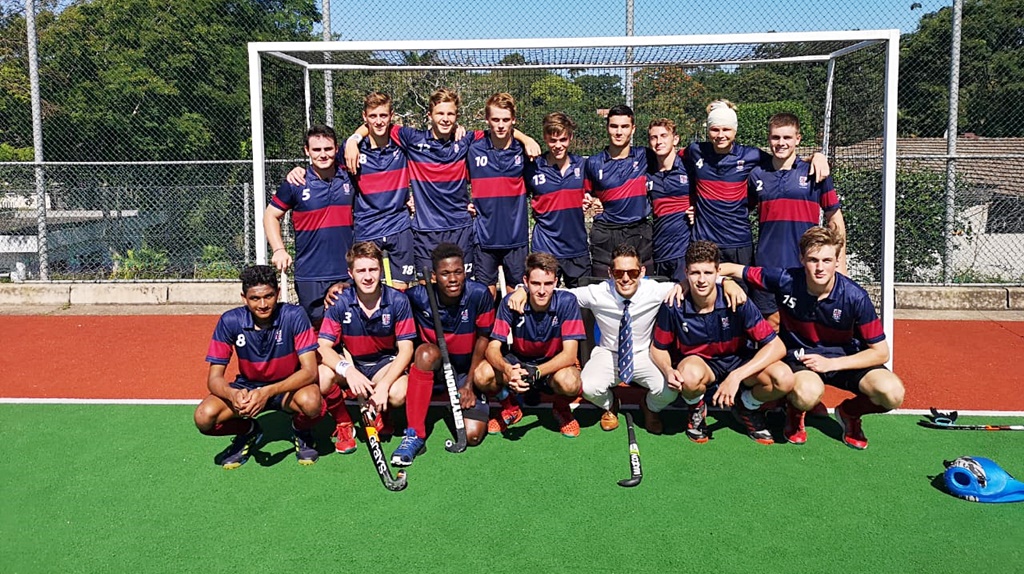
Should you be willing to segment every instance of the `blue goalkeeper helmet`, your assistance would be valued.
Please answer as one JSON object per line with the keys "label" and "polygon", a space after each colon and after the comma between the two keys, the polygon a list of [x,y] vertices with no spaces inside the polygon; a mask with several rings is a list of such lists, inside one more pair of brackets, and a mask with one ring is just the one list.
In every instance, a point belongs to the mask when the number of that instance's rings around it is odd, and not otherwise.
{"label": "blue goalkeeper helmet", "polygon": [[951,494],[969,501],[989,503],[1019,502],[1024,500],[1024,483],[1015,479],[990,458],[964,456],[951,461],[945,461],[946,469],[943,476],[947,488]]}

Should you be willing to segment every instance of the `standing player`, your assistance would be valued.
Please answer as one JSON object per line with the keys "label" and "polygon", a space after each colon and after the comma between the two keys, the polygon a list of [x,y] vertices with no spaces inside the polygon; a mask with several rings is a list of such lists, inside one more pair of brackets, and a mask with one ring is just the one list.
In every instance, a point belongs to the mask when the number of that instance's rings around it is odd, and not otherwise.
{"label": "standing player", "polygon": [[486,101],[485,116],[489,127],[484,136],[470,143],[467,161],[472,188],[472,197],[476,212],[475,229],[478,246],[475,278],[489,288],[493,297],[497,290],[499,265],[503,268],[506,285],[514,285],[524,274],[523,263],[527,255],[528,222],[526,190],[523,179],[524,159],[523,146],[513,138],[516,115],[515,101],[509,93],[496,93]]}
{"label": "standing player", "polygon": [[319,348],[321,356],[320,387],[327,402],[327,410],[336,421],[336,450],[346,455],[356,449],[352,422],[339,387],[346,386],[356,395],[369,398],[379,413],[404,404],[407,378],[405,374],[412,357],[416,333],[408,299],[399,291],[383,284],[380,279],[383,265],[382,252],[374,242],[357,242],[345,257],[355,286],[342,291],[336,302],[327,309],[319,337]]}
{"label": "standing player", "polygon": [[[573,437],[579,436],[579,426],[571,411],[570,402],[578,396],[581,388],[580,372],[577,366],[578,341],[586,338],[578,302],[570,292],[555,290],[558,264],[553,255],[536,251],[526,258],[523,280],[529,297],[522,313],[514,313],[509,306],[510,295],[504,298],[498,309],[486,355],[487,361],[480,364],[476,379],[480,387],[487,393],[500,399],[503,408],[499,417],[488,422],[488,434],[499,434],[524,416],[515,398],[508,392],[522,393],[537,388],[554,395],[553,414],[562,436]],[[507,344],[508,354],[502,350]]]}
{"label": "standing player", "polygon": [[685,256],[690,242],[691,226],[688,212],[690,208],[690,188],[689,179],[682,160],[677,153],[679,139],[674,121],[663,118],[651,121],[648,129],[649,145],[657,161],[650,163],[648,174],[648,190],[654,214],[653,229],[653,255],[655,274],[668,277],[677,282],[686,281]]}
{"label": "standing player", "polygon": [[843,430],[843,442],[852,448],[865,449],[869,443],[862,430],[861,417],[867,414],[883,413],[901,406],[905,389],[899,378],[883,366],[889,358],[889,350],[881,324],[868,294],[856,282],[837,272],[838,258],[845,239],[837,231],[814,226],[801,237],[800,246],[802,267],[789,269],[722,265],[723,274],[745,278],[753,287],[773,292],[781,314],[781,336],[789,352],[785,359],[795,373],[794,391],[790,394],[784,433],[788,441],[799,445],[807,441],[803,415],[821,400],[825,383],[852,392],[855,396],[842,402],[835,410],[836,418]]}
{"label": "standing player", "polygon": [[[680,305],[672,307],[663,304],[657,314],[650,357],[664,375],[668,386],[682,395],[689,409],[686,437],[697,443],[707,442],[705,393],[713,384],[718,386],[712,400],[715,406],[733,409],[734,414],[751,438],[761,444],[773,444],[761,407],[763,403],[784,397],[793,387],[793,372],[781,361],[787,352],[784,345],[753,303],[745,303],[732,310],[727,305],[721,286],[717,285],[721,252],[712,242],[700,240],[691,244],[686,253],[685,266],[688,294]],[[750,350],[748,342],[758,343],[758,351]]]}
{"label": "standing player", "polygon": [[[461,101],[457,94],[441,87],[430,96],[430,129],[420,130],[391,125],[389,138],[404,151],[409,159],[410,181],[416,213],[412,223],[415,266],[420,270],[431,264],[431,251],[441,243],[448,242],[459,245],[465,255],[466,272],[471,275],[474,270],[476,243],[472,218],[469,211],[468,173],[465,161],[470,143],[483,137],[483,132],[468,132],[460,139],[455,138],[459,108]],[[346,143],[345,160],[350,171],[356,172],[359,160],[359,143],[369,132],[366,126],[360,126]],[[534,141],[528,153],[540,153]]]}
{"label": "standing player", "polygon": [[[302,465],[314,464],[318,458],[311,430],[324,412],[324,404],[316,385],[316,336],[306,316],[298,306],[278,303],[279,285],[274,267],[258,265],[246,268],[241,274],[243,306],[225,312],[220,318],[214,331],[206,359],[210,364],[207,383],[210,393],[198,406],[194,415],[195,424],[202,434],[213,436],[235,436],[230,446],[215,458],[215,463],[227,469],[234,469],[244,464],[262,437],[262,430],[256,417],[266,410],[283,410],[291,414],[297,460]],[[238,353],[238,377],[229,384],[224,376],[233,351]]]}
{"label": "standing player", "polygon": [[[393,116],[391,96],[377,92],[372,92],[365,97],[362,116],[370,135],[358,144],[358,169],[353,176],[358,192],[355,198],[353,210],[355,242],[372,241],[388,253],[393,286],[403,291],[415,277],[410,214],[407,205],[409,194],[409,172],[405,152],[390,139]],[[305,171],[296,167],[288,175],[288,181],[297,185],[305,185]],[[344,161],[340,152],[338,159]]]}
{"label": "standing player", "polygon": [[591,275],[591,259],[587,244],[587,232],[583,213],[584,189],[584,160],[579,156],[568,152],[574,133],[575,123],[563,112],[554,112],[546,115],[543,122],[543,138],[548,148],[548,152],[525,165],[524,180],[530,195],[534,218],[531,249],[535,252],[551,253],[558,261],[559,273],[566,288],[578,287],[580,278]]}
{"label": "standing player", "polygon": [[[709,142],[693,142],[682,152],[686,167],[693,180],[695,215],[696,219],[692,235],[692,240],[709,240],[720,247],[723,261],[748,265],[753,262],[753,242],[749,217],[748,175],[756,166],[771,166],[772,156],[758,148],[735,143],[738,122],[734,104],[726,100],[717,100],[708,105],[707,130]],[[829,174],[829,167],[823,155],[816,152],[812,158],[812,171],[820,181]]]}
{"label": "standing player", "polygon": [[314,125],[306,133],[304,150],[311,162],[305,173],[305,185],[295,185],[287,181],[283,182],[267,207],[263,221],[268,243],[273,251],[272,262],[278,270],[285,271],[293,262],[283,243],[280,221],[288,210],[293,210],[292,221],[295,232],[296,257],[295,262],[295,285],[300,305],[304,308],[314,325],[318,327],[323,318],[324,297],[330,287],[340,281],[348,281],[349,277],[343,257],[352,244],[352,204],[355,193],[348,176],[336,163],[337,144],[334,130],[328,126]]}
{"label": "standing player", "polygon": [[[839,200],[830,176],[819,182],[813,181],[810,172],[810,163],[798,161],[796,153],[802,139],[799,119],[794,114],[780,113],[772,116],[768,121],[769,144],[773,158],[771,167],[761,166],[755,167],[748,179],[749,194],[758,201],[759,235],[755,258],[757,266],[789,269],[800,266],[799,238],[810,228],[819,225],[823,211],[827,227],[845,237],[846,229]],[[779,315],[773,295],[756,289],[750,296],[774,328],[778,331]],[[847,275],[845,246],[839,251],[838,272]]]}
{"label": "standing player", "polygon": [[625,105],[618,105],[611,108],[606,119],[606,126],[609,142],[605,149],[587,159],[585,171],[585,189],[603,204],[603,212],[595,216],[590,234],[593,273],[598,276],[606,274],[612,260],[612,249],[623,243],[630,244],[636,249],[643,266],[653,268],[652,233],[651,223],[648,217],[651,211],[647,195],[646,180],[648,165],[648,149],[631,146],[631,139],[635,129],[633,109]]}
{"label": "standing player", "polygon": [[[466,427],[467,441],[470,446],[478,445],[485,438],[489,408],[485,396],[476,389],[475,373],[483,359],[494,320],[493,299],[485,286],[475,281],[467,280],[462,250],[455,244],[441,243],[432,253],[433,277],[436,283],[440,320],[452,367],[456,376]],[[409,426],[401,443],[392,455],[392,464],[403,467],[412,464],[416,456],[425,452],[426,418],[433,387],[445,388],[442,360],[426,287],[418,284],[407,291],[422,343],[416,348],[409,372],[406,409]]]}

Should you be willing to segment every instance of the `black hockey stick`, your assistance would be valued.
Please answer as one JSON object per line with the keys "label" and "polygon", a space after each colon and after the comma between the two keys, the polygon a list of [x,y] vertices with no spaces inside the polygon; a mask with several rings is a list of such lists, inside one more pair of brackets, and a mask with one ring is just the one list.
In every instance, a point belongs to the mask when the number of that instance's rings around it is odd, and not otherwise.
{"label": "black hockey stick", "polygon": [[366,436],[368,449],[375,468],[385,488],[391,491],[400,491],[405,489],[407,485],[407,479],[405,470],[398,471],[397,476],[393,477],[380,444],[378,433],[374,424],[376,412],[372,405],[360,396],[358,398],[361,416]]}
{"label": "black hockey stick", "polygon": [[957,411],[943,412],[931,407],[931,416],[926,416],[926,420],[917,422],[923,427],[950,430],[971,430],[994,431],[1024,431],[1024,425],[973,425],[955,424],[958,417]]}
{"label": "black hockey stick", "polygon": [[618,481],[619,485],[625,487],[634,487],[640,484],[643,477],[638,446],[636,441],[633,420],[631,413],[625,414],[629,446],[629,461],[631,474],[631,478]]}
{"label": "black hockey stick", "polygon": [[445,444],[445,449],[450,452],[457,453],[465,452],[467,445],[467,438],[460,400],[460,395],[444,335],[443,325],[440,317],[438,297],[430,278],[431,272],[428,268],[424,268],[425,285],[433,318],[435,335],[437,340],[437,344],[441,352],[443,373],[448,393],[454,421],[455,433],[455,441],[448,439]]}

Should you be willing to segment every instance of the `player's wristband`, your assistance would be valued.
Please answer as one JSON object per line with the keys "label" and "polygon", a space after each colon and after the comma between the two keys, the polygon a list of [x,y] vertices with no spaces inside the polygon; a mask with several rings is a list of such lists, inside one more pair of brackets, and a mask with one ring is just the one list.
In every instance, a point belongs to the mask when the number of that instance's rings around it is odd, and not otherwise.
{"label": "player's wristband", "polygon": [[272,253],[276,253],[278,251],[286,251],[286,248],[283,247],[281,248],[274,249]]}
{"label": "player's wristband", "polygon": [[346,378],[346,374],[352,366],[353,364],[343,359],[338,362],[335,368],[335,372],[341,377]]}
{"label": "player's wristband", "polygon": [[716,284],[720,285],[724,283],[723,282],[727,280],[731,281],[735,281],[736,280],[731,277],[727,276],[721,276],[721,275],[716,279]]}
{"label": "player's wristband", "polygon": [[359,133],[355,133],[348,138],[349,141],[352,141],[357,144],[364,138]]}

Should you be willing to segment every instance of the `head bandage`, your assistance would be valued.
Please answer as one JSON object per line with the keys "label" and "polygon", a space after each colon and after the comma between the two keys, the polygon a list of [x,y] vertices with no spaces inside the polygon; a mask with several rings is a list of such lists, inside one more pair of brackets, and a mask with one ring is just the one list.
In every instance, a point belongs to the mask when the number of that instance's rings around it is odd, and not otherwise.
{"label": "head bandage", "polygon": [[718,101],[711,104],[707,119],[707,127],[718,126],[737,129],[738,125],[736,112],[725,103]]}

